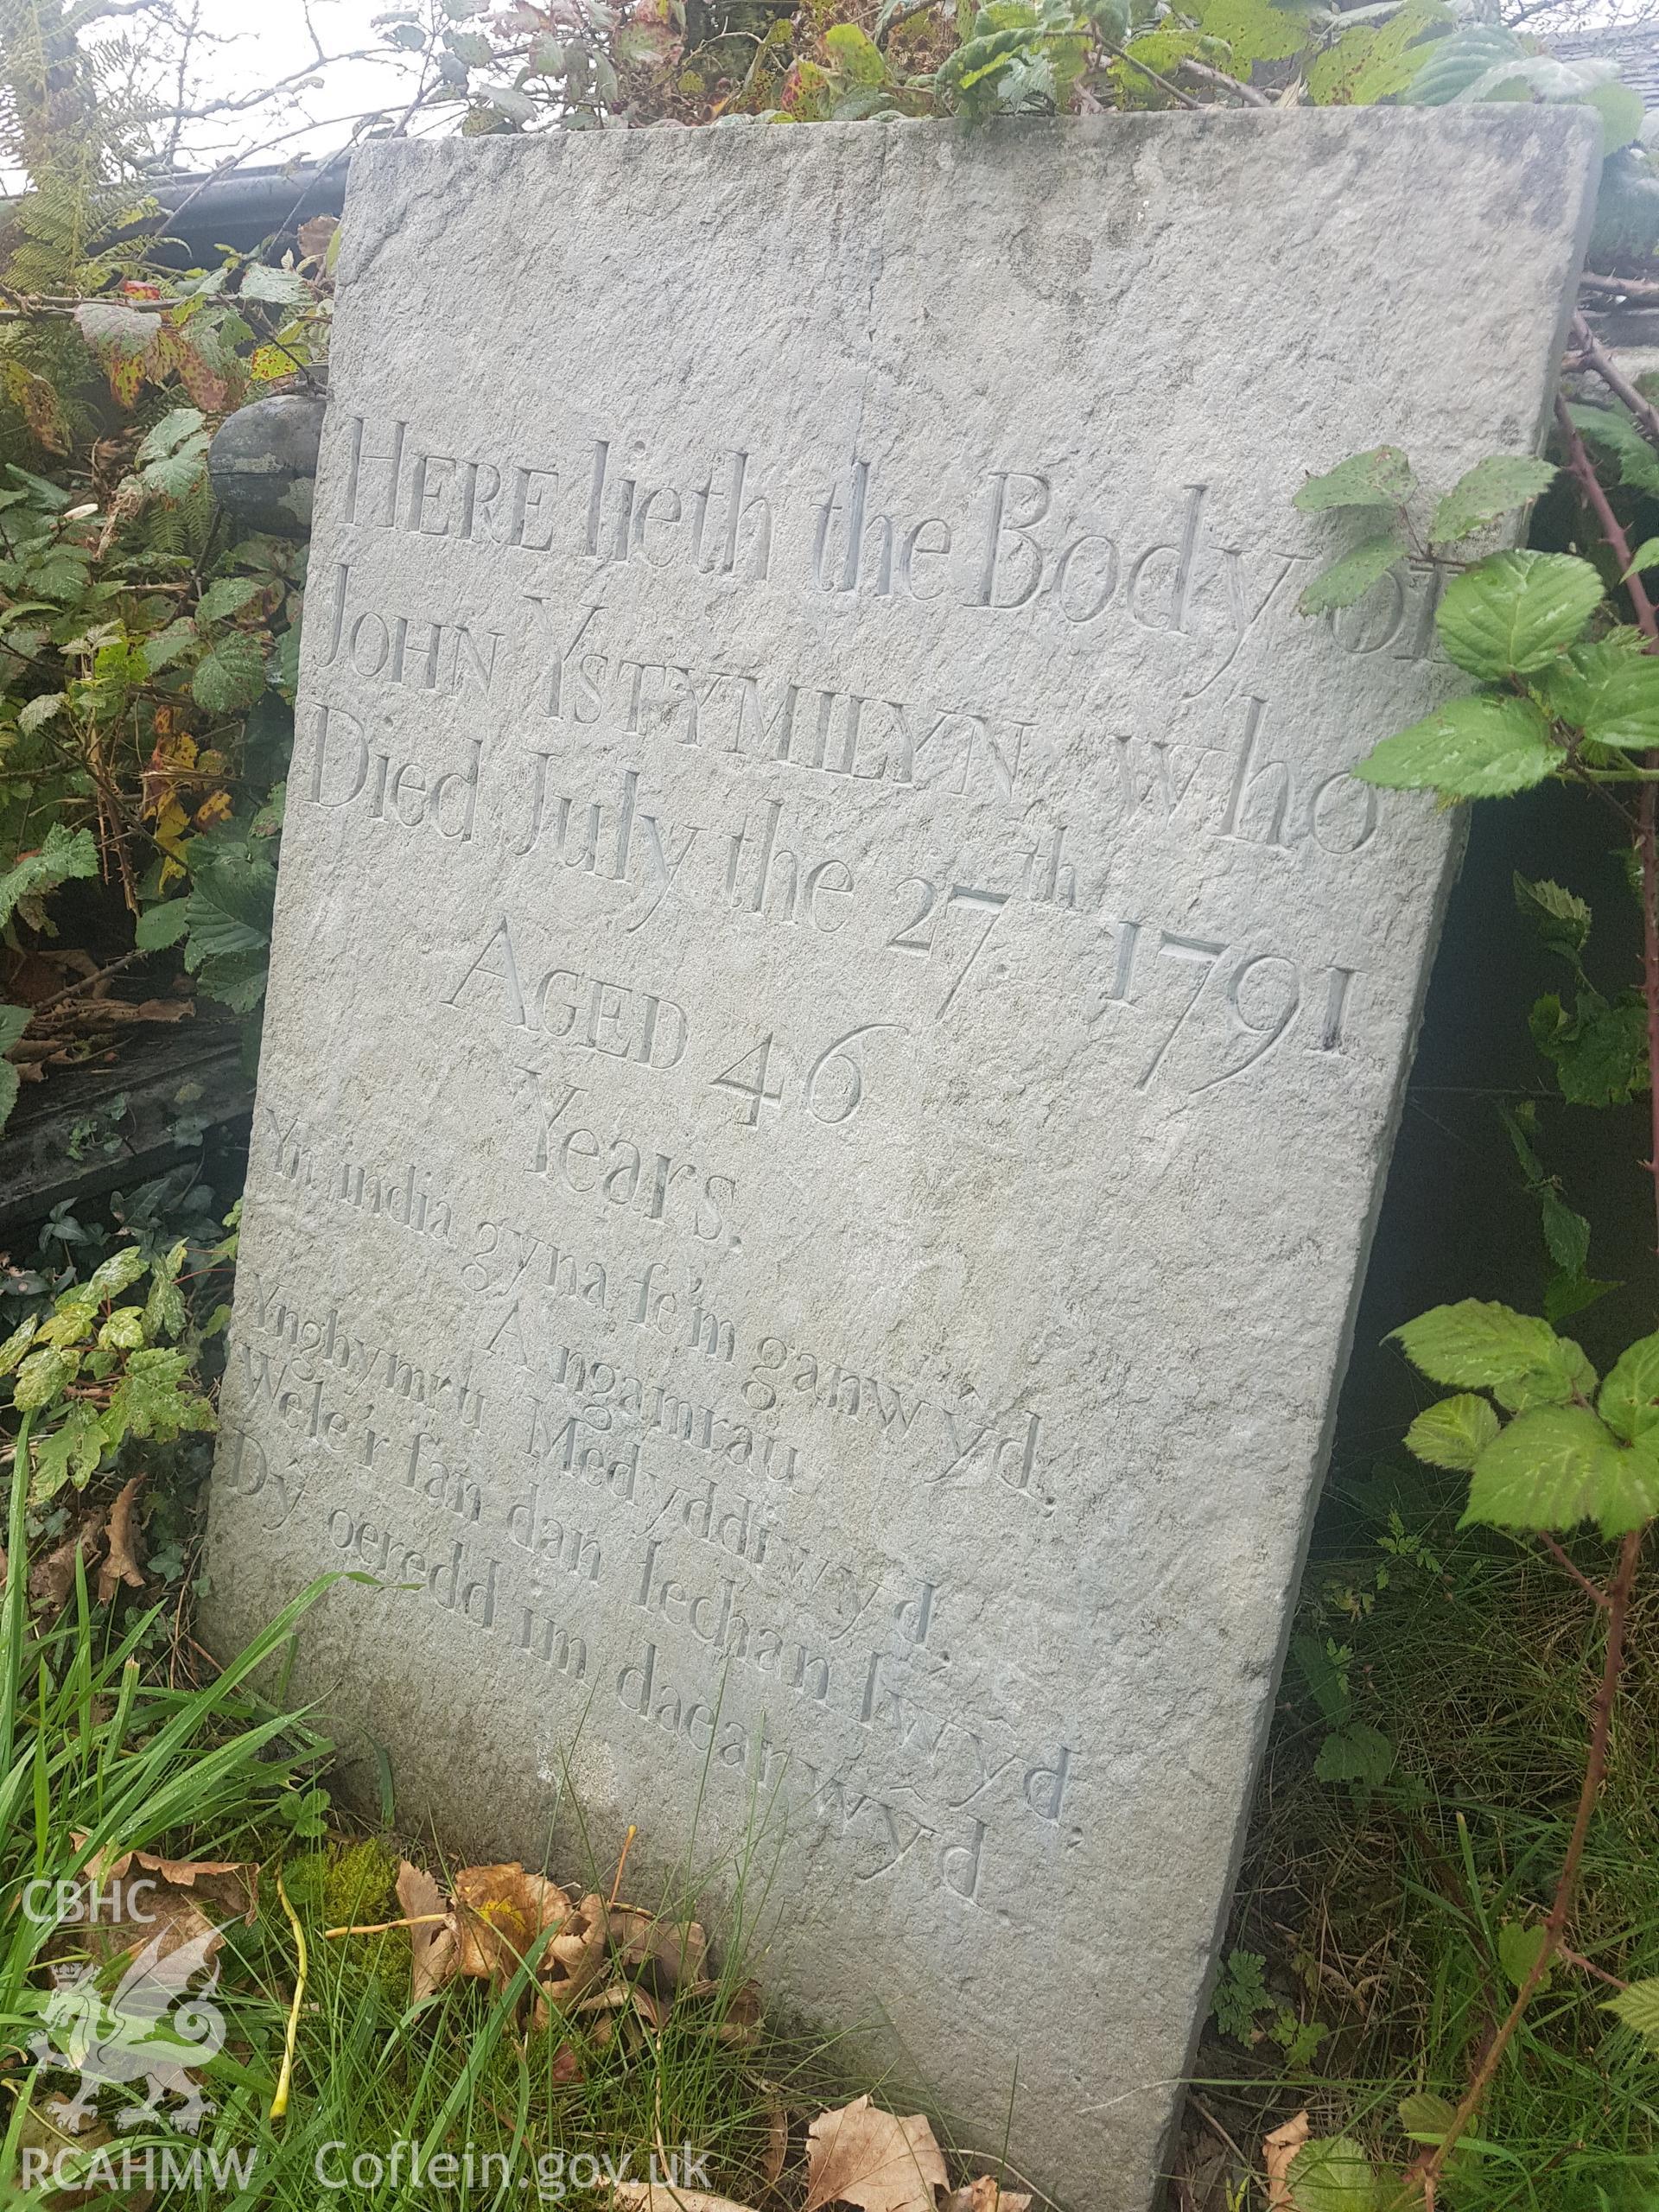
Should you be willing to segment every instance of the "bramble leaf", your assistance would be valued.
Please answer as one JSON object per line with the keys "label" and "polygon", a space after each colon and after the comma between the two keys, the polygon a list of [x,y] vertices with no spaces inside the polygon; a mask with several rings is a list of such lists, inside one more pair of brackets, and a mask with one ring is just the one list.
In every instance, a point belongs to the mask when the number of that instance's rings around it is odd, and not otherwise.
{"label": "bramble leaf", "polygon": [[[1512,1986],[1518,1990],[1532,1972],[1544,1947],[1547,1929],[1541,1923],[1529,1928],[1518,1923],[1505,1923],[1498,1931],[1497,1948],[1500,1964]],[[1548,1970],[1535,1987],[1541,1990],[1548,1986],[1550,1977]]]}
{"label": "bramble leaf", "polygon": [[210,714],[227,714],[253,705],[265,688],[266,647],[258,639],[245,632],[232,631],[223,634],[198,663],[192,678],[192,694],[196,702]]}
{"label": "bramble leaf", "polygon": [[1347,459],[1327,473],[1307,480],[1294,495],[1293,504],[1303,512],[1317,512],[1344,506],[1395,506],[1403,504],[1414,490],[1415,479],[1407,455],[1398,448],[1385,445]]}
{"label": "bramble leaf", "polygon": [[1512,1380],[1560,1357],[1563,1342],[1546,1322],[1497,1303],[1468,1299],[1433,1308],[1391,1332],[1414,1365],[1433,1382],[1453,1387],[1490,1388]]}
{"label": "bramble leaf", "polygon": [[1557,994],[1546,994],[1535,1001],[1529,1016],[1529,1029],[1537,1049],[1554,1064],[1562,1096],[1571,1103],[1603,1107],[1626,1103],[1649,1084],[1646,1007],[1634,989],[1611,1006],[1581,999],[1570,1017]]}
{"label": "bramble leaf", "polygon": [[1583,1406],[1547,1404],[1520,1413],[1482,1454],[1472,1473],[1468,1508],[1459,1525],[1483,1524],[1514,1529],[1565,1530],[1592,1518],[1610,1539],[1641,1525],[1659,1510],[1659,1452],[1643,1443],[1622,1446],[1600,1418]]}
{"label": "bramble leaf", "polygon": [[1659,1334],[1651,1334],[1628,1346],[1612,1367],[1603,1384],[1598,1402],[1599,1412],[1615,1434],[1630,1443],[1659,1425]]}
{"label": "bramble leaf", "polygon": [[1517,910],[1535,926],[1547,950],[1575,963],[1586,944],[1592,925],[1592,912],[1586,902],[1548,878],[1529,881],[1516,871],[1511,880]]}
{"label": "bramble leaf", "polygon": [[1528,457],[1491,456],[1474,465],[1436,505],[1430,525],[1431,543],[1453,543],[1528,502],[1549,486],[1558,472],[1554,464]]}
{"label": "bramble leaf", "polygon": [[1413,1421],[1404,1439],[1408,1449],[1427,1464],[1459,1471],[1470,1471],[1480,1453],[1499,1433],[1498,1419],[1485,1398],[1471,1394],[1460,1394],[1428,1408]]}
{"label": "bramble leaf", "polygon": [[1408,551],[1399,527],[1392,524],[1381,533],[1366,538],[1328,565],[1303,591],[1298,601],[1299,612],[1306,616],[1340,610],[1354,604]]}
{"label": "bramble leaf", "polygon": [[1534,702],[1516,696],[1478,694],[1456,699],[1406,730],[1382,741],[1351,772],[1357,779],[1388,788],[1432,790],[1450,799],[1504,797],[1545,781],[1567,756],[1551,739],[1547,721]]}
{"label": "bramble leaf", "polygon": [[0,871],[0,928],[5,925],[22,900],[39,899],[67,880],[92,878],[98,874],[98,849],[90,830],[83,828],[71,833],[60,823],[53,822],[40,850],[19,856],[10,868]]}
{"label": "bramble leaf", "polygon": [[1392,1740],[1383,1732],[1363,1723],[1351,1723],[1327,1734],[1316,1758],[1314,1770],[1317,1778],[1326,1783],[1344,1783],[1374,1789],[1386,1780],[1395,1764],[1395,1748]]}
{"label": "bramble leaf", "polygon": [[1574,556],[1527,550],[1495,553],[1452,580],[1447,587],[1436,615],[1437,628],[1449,657],[1460,667],[1482,680],[1494,681],[1538,671],[1578,639],[1605,594],[1600,577],[1592,564]]}
{"label": "bramble leaf", "polygon": [[1652,1977],[1634,1982],[1604,2006],[1618,2017],[1623,2023],[1643,2038],[1656,2053],[1659,2053],[1659,1977]]}

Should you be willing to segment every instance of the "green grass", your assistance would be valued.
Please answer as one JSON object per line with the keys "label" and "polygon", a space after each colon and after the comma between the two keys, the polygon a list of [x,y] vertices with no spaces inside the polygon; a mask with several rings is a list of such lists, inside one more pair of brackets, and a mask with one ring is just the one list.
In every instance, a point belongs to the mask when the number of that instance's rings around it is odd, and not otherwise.
{"label": "green grass", "polygon": [[[1414,2154],[1396,2117],[1401,2099],[1424,2090],[1456,2099],[1515,1990],[1500,1951],[1506,1923],[1519,1932],[1548,1910],[1576,1803],[1601,1649],[1599,1618],[1580,1590],[1542,1554],[1482,1532],[1454,1533],[1450,1503],[1406,1480],[1333,1495],[1303,1591],[1300,1630],[1345,1650],[1353,1720],[1391,1740],[1395,1764],[1376,1788],[1321,1780],[1315,1766],[1331,1726],[1304,1667],[1292,1662],[1256,1806],[1227,1949],[1249,1955],[1227,1980],[1248,2012],[1259,1957],[1266,1987],[1252,2023],[1210,2024],[1183,2148],[1185,2172],[1224,2190],[1241,2165],[1222,2138],[1251,2156],[1265,2131],[1306,2105],[1315,2133],[1348,2133],[1397,2169]],[[1601,2007],[1614,1991],[1583,1969],[1561,1966],[1532,2005],[1465,2154],[1455,2158],[1441,2201],[1463,2212],[1650,2212],[1659,2206],[1659,2059]],[[1649,1559],[1649,1586],[1637,1604],[1607,1779],[1590,1836],[1580,1902],[1567,1940],[1593,1966],[1626,1980],[1659,1973],[1659,1563]],[[1579,1562],[1595,1573],[1606,1564],[1592,1542]]]}

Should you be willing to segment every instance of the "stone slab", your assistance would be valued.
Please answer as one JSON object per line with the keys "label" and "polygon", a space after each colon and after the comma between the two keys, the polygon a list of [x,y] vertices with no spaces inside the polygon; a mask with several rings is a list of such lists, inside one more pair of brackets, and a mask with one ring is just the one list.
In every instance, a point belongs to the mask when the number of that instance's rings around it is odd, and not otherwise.
{"label": "stone slab", "polygon": [[1511,106],[1427,112],[1211,113],[1007,125],[760,127],[363,148],[353,167],[269,1014],[212,1530],[216,1635],[228,1643],[321,1569],[355,1567],[412,1590],[332,1592],[300,1678],[391,1748],[403,1805],[488,1852],[573,1860],[572,1787],[601,1854],[637,1820],[642,1858],[768,1872],[767,1986],[887,2052],[1061,2202],[1141,2212],[1213,1962],[1456,833],[1423,803],[1376,800],[1345,770],[1447,686],[1421,567],[1333,624],[1299,618],[1294,599],[1344,529],[1290,508],[1304,473],[1388,439],[1440,488],[1484,453],[1535,447],[1592,183],[1592,118]]}

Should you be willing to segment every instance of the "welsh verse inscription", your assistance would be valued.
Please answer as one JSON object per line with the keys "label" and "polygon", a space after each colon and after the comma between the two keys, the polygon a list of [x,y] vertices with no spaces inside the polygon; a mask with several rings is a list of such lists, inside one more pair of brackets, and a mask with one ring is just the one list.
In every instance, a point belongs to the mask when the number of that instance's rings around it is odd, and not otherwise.
{"label": "welsh verse inscription", "polygon": [[[1445,690],[1431,567],[1409,563],[1334,620],[1295,609],[1332,543],[1289,506],[1301,473],[1389,434],[1434,479],[1535,429],[1548,335],[1573,259],[1586,154],[1573,118],[1470,113],[1221,118],[1204,154],[1181,117],[959,137],[935,126],[364,150],[354,177],[288,805],[278,936],[215,1495],[215,1569],[227,1636],[321,1569],[349,1570],[309,1648],[318,1687],[389,1744],[408,1800],[489,1846],[539,1855],[574,1791],[604,1847],[636,1819],[658,1862],[761,1866],[779,1898],[764,1976],[913,2063],[998,2140],[1018,2059],[1014,2163],[1076,2205],[1138,2212],[1212,1949],[1451,849],[1446,825],[1352,779],[1372,734]],[[1287,212],[1337,154],[1379,241],[1393,198],[1445,164],[1437,253],[1360,288],[1298,257]],[[1513,228],[1464,354],[1446,344],[1433,274],[1545,139],[1569,186]],[[493,1713],[488,1770],[473,1771],[478,1699]],[[1214,272],[1202,326],[1190,314],[1192,268]]]}

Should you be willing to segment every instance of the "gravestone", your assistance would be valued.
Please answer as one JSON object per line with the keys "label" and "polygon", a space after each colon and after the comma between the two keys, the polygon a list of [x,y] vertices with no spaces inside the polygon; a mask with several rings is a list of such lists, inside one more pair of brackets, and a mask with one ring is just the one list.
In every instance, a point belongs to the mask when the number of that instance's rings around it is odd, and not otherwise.
{"label": "gravestone", "polygon": [[229,1644],[319,1571],[352,1568],[308,1630],[300,1679],[390,1748],[401,1802],[491,1857],[574,1858],[573,1789],[594,1842],[770,1878],[766,1989],[906,2061],[945,2107],[1063,2202],[1138,2212],[1147,2200],[1215,1953],[1456,834],[1425,800],[1379,797],[1345,772],[1457,680],[1433,650],[1434,575],[1414,563],[1335,620],[1301,618],[1296,596],[1352,528],[1290,506],[1304,474],[1388,440],[1439,490],[1487,452],[1535,450],[1592,181],[1592,117],[1508,107],[676,131],[362,149],[349,199],[265,1046],[213,1511],[214,1634]]}

